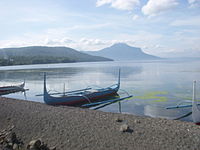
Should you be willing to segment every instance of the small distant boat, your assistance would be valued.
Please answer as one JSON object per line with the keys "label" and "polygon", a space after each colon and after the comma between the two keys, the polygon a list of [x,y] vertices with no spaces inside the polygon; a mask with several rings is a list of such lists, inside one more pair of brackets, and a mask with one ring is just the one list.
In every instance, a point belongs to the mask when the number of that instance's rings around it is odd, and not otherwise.
{"label": "small distant boat", "polygon": [[15,85],[7,86],[0,87],[0,97],[2,95],[6,95],[12,93],[20,92],[24,92],[25,91],[24,86],[25,86],[25,82],[23,82],[23,83],[19,85]]}
{"label": "small distant boat", "polygon": [[[110,97],[116,95],[120,87],[120,71],[119,69],[118,83],[106,88],[101,88],[97,89],[89,88],[72,91],[66,92],[64,92],[62,96],[58,97],[54,96],[51,95],[55,95],[58,93],[51,93],[51,94],[47,92],[46,83],[46,74],[44,74],[44,92],[43,96],[44,98],[44,102],[49,105],[61,105],[76,106],[80,106],[83,104],[89,103]],[[42,95],[37,95],[40,96]]]}

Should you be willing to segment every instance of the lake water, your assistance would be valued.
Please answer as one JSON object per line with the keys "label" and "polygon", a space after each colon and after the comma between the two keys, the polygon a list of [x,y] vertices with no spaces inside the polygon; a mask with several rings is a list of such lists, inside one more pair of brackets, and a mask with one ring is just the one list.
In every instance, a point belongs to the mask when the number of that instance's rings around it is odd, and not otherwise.
{"label": "lake water", "polygon": [[[139,115],[144,115],[154,117],[160,117],[172,119],[180,116],[192,110],[190,108],[171,110],[164,109],[167,106],[172,106],[185,100],[191,100],[192,96],[192,86],[193,80],[200,80],[200,61],[142,61],[138,62],[130,61],[118,61],[113,62],[106,62],[84,63],[51,64],[39,65],[13,66],[0,67],[0,86],[18,84],[26,80],[26,86],[24,86],[30,90],[26,92],[26,100],[31,101],[35,101],[43,103],[43,97],[34,96],[43,93],[43,73],[47,72],[47,86],[48,90],[62,92],[65,84],[65,91],[79,89],[94,85],[102,87],[106,87],[116,83],[117,81],[119,67],[121,69],[121,89],[118,94],[121,96],[126,96],[124,90],[133,96],[132,98],[121,102],[122,113],[127,113]],[[119,112],[119,104],[115,103],[100,109],[100,110],[108,112]],[[23,93],[13,93],[4,97],[16,98],[25,100]],[[199,89],[200,82],[197,82],[197,98],[200,98],[200,87]],[[191,121],[191,116],[182,120]]]}

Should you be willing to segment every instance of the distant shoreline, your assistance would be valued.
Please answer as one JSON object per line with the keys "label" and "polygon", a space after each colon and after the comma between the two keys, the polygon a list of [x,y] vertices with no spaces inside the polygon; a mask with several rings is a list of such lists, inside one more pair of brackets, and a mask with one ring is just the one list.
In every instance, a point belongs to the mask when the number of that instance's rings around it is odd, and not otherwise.
{"label": "distant shoreline", "polygon": [[[118,150],[125,149],[168,149],[199,149],[200,133],[199,127],[190,122],[184,122],[164,119],[145,117],[124,114],[110,113],[85,109],[64,106],[56,107],[47,105],[42,103],[26,101],[0,97],[0,131],[14,125],[13,131],[26,143],[33,139],[37,139],[39,138],[50,146],[55,146],[59,150],[69,149],[72,150],[91,149],[101,150],[108,149],[112,150],[114,149]],[[124,124],[128,125],[130,131],[126,132],[122,132],[120,128]]]}
{"label": "distant shoreline", "polygon": [[115,61],[113,60],[101,60],[97,61],[74,61],[64,62],[60,61],[62,62],[58,61],[51,62],[39,63],[24,63],[20,64],[22,63],[17,63],[8,65],[4,65],[0,64],[0,67],[9,66],[15,66],[30,65],[40,65],[47,64],[45,65],[52,64],[58,64],[67,63],[65,64],[72,63],[76,63],[89,62],[87,63],[92,62],[102,62]]}
{"label": "distant shoreline", "polygon": [[[24,68],[27,69],[42,69],[51,67],[49,66],[50,64],[52,69],[53,68],[58,65],[63,65],[63,68],[65,65],[65,67],[70,64],[70,68],[72,64],[76,64],[74,65],[81,63],[79,64],[90,63],[98,63],[115,62],[131,62],[142,63],[146,63],[151,62],[149,63],[156,62],[171,62],[169,63],[173,62],[177,63],[178,62],[186,62],[184,61],[186,60],[182,59],[166,58],[165,59],[155,60],[125,60],[117,61],[113,60],[109,61],[98,61],[82,62],[77,62],[61,63],[55,63],[35,64],[19,65],[15,65],[1,66],[0,64],[0,70],[16,70],[20,69],[18,68],[23,69],[20,67],[26,66],[24,67],[28,67],[28,68]],[[196,61],[200,61],[200,59],[196,58],[196,59],[192,60],[194,59],[189,59],[186,61],[191,62]],[[41,65],[45,66],[41,68],[33,67],[35,68],[30,68],[28,66],[39,66],[37,65]],[[7,67],[11,67],[9,68],[7,69]]]}
{"label": "distant shoreline", "polygon": [[[48,69],[51,65],[51,69],[56,68],[60,68],[61,66],[64,67],[71,67],[71,65],[75,64],[73,65],[88,63],[98,63],[103,62],[101,63],[111,62],[115,62],[113,61],[95,61],[93,62],[79,62],[63,63],[59,63],[43,64],[37,64],[21,65],[16,65],[4,66],[0,66],[0,71],[3,70],[19,70],[23,69],[21,70],[26,69]],[[36,66],[43,66],[38,68],[39,67]],[[24,67],[26,68],[21,68]],[[29,68],[32,67],[34,68]],[[8,67],[10,68],[7,68]]]}

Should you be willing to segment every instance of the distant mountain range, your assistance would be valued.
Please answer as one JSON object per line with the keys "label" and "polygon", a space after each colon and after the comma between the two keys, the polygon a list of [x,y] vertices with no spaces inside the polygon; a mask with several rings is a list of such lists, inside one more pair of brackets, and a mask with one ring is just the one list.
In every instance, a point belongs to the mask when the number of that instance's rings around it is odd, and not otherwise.
{"label": "distant mountain range", "polygon": [[7,65],[17,65],[38,64],[59,63],[80,62],[87,62],[102,61],[123,60],[153,60],[162,59],[159,57],[155,56],[144,53],[141,49],[136,47],[132,47],[124,43],[119,43],[111,46],[98,51],[87,51],[81,52],[71,48],[67,47],[53,47],[39,46],[35,46],[16,48],[6,48],[0,49],[0,66]]}
{"label": "distant mountain range", "polygon": [[36,46],[31,46],[31,47],[11,48],[6,48],[0,49],[0,65],[13,65],[36,64],[55,63],[59,63],[78,62],[85,62],[104,61],[112,61],[112,59],[106,58],[99,56],[92,56],[88,54],[81,52],[78,51],[71,48],[65,47],[54,47]]}
{"label": "distant mountain range", "polygon": [[132,47],[124,43],[118,43],[111,46],[98,51],[86,51],[86,53],[97,56],[106,57],[115,60],[151,60],[162,59],[159,57],[155,56],[144,53],[141,49],[136,47]]}

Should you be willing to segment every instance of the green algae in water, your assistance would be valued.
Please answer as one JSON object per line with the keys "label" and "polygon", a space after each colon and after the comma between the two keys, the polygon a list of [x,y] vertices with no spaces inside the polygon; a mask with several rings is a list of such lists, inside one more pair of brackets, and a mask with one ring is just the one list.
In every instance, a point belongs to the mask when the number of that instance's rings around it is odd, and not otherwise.
{"label": "green algae in water", "polygon": [[145,94],[142,96],[135,96],[131,99],[135,99],[139,100],[137,99],[144,100],[151,100],[151,102],[165,102],[169,99],[164,95],[166,95],[169,93],[165,91],[152,91],[154,92],[149,92]]}

